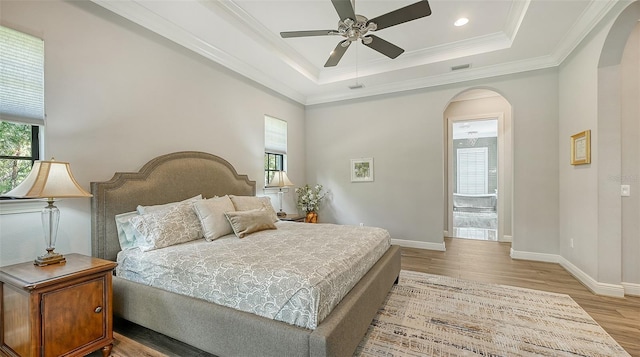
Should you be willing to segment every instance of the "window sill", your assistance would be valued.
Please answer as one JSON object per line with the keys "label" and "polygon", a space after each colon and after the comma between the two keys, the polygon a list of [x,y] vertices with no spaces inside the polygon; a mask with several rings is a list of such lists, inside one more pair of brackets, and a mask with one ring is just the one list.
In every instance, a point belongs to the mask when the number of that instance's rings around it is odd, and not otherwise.
{"label": "window sill", "polygon": [[26,213],[41,212],[43,208],[47,205],[45,200],[39,199],[15,199],[13,200],[0,200],[0,215]]}

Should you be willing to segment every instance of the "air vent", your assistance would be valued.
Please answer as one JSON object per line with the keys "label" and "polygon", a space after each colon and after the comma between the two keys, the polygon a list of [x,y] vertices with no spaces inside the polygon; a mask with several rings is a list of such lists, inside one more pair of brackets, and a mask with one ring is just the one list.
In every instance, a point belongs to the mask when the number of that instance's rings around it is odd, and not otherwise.
{"label": "air vent", "polygon": [[364,87],[364,85],[360,84],[355,84],[357,85],[349,86],[349,88],[353,90],[358,89],[360,89]]}
{"label": "air vent", "polygon": [[471,64],[463,64],[461,65],[453,66],[451,67],[451,71],[455,71],[460,70],[467,69],[471,67]]}

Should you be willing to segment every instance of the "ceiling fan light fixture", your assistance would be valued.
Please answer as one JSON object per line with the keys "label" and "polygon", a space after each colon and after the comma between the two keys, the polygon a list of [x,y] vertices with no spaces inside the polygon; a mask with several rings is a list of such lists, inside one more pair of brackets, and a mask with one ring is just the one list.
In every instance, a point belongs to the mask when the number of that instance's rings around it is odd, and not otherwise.
{"label": "ceiling fan light fixture", "polygon": [[469,21],[469,19],[464,17],[463,17],[461,18],[460,18],[454,22],[454,26],[459,27],[466,25]]}

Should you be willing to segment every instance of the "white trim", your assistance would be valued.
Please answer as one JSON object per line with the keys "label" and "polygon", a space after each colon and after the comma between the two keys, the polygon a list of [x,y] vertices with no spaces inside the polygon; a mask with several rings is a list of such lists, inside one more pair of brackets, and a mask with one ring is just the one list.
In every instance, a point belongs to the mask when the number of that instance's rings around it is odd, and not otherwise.
{"label": "white trim", "polygon": [[501,240],[498,241],[500,242],[513,242],[513,237],[510,235],[503,235]]}
{"label": "white trim", "polygon": [[624,282],[620,284],[623,286],[625,295],[636,296],[640,297],[640,284],[636,283],[626,283]]}
{"label": "white trim", "polygon": [[46,200],[42,199],[17,199],[15,200],[4,200],[0,201],[0,215],[15,214],[26,213],[41,212],[43,208],[47,205]]}
{"label": "white trim", "polygon": [[424,242],[409,240],[391,239],[391,244],[400,246],[408,248],[414,248],[430,250],[441,251],[446,251],[445,243],[443,241],[442,243]]}
{"label": "white trim", "polygon": [[624,287],[620,284],[600,283],[581,270],[563,257],[559,257],[559,263],[564,268],[594,293],[600,295],[616,297],[624,297],[625,293]]}
{"label": "white trim", "polygon": [[555,263],[559,263],[559,255],[543,253],[527,252],[521,251],[517,251],[511,248],[510,255],[512,259],[527,260],[545,262]]}
{"label": "white trim", "polygon": [[512,247],[510,256],[514,259],[518,259],[555,263],[558,263],[574,277],[589,289],[589,290],[598,295],[617,297],[624,297],[625,293],[625,283],[619,284],[602,283],[597,281],[560,255],[543,253],[516,251]]}

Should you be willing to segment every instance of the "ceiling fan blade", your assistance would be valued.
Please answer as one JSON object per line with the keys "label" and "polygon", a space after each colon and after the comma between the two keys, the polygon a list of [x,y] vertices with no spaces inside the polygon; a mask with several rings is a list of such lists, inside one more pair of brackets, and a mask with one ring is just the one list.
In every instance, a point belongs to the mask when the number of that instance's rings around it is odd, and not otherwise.
{"label": "ceiling fan blade", "polygon": [[352,5],[351,0],[331,0],[339,16],[340,20],[344,20],[347,18],[354,20],[356,20],[355,12]]}
{"label": "ceiling fan blade", "polygon": [[[351,43],[349,40],[344,40],[339,43],[331,53],[331,54],[324,66],[325,67],[331,67],[336,66],[348,48]],[[342,45],[345,44],[344,46]]]}
{"label": "ceiling fan blade", "polygon": [[282,38],[304,37],[315,36],[335,35],[339,33],[335,30],[313,30],[309,31],[297,31],[281,32],[280,34]]}
{"label": "ceiling fan blade", "polygon": [[363,44],[377,51],[390,58],[394,59],[404,52],[403,49],[393,44],[374,35],[369,35],[364,38],[370,38],[373,40],[368,44],[363,41]]}
{"label": "ceiling fan blade", "polygon": [[369,20],[367,24],[374,22],[377,26],[376,30],[378,30],[393,26],[406,22],[431,15],[431,10],[427,0],[423,0],[380,16]]}

